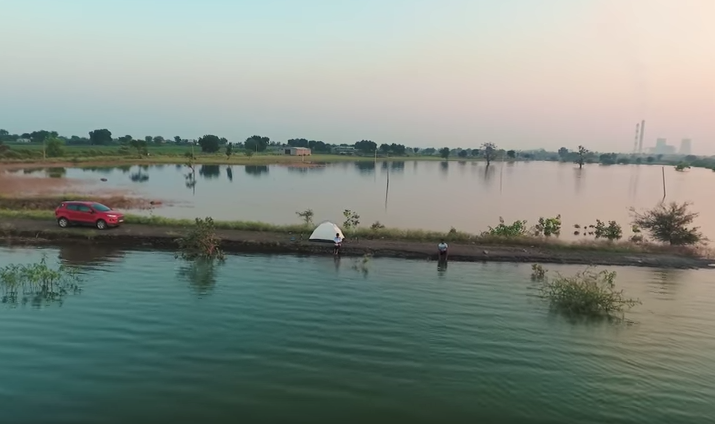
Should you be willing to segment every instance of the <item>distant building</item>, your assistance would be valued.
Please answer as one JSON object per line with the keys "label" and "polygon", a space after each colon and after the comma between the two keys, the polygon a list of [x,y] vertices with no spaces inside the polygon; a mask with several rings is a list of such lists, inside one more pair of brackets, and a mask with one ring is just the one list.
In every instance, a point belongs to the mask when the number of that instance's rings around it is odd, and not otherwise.
{"label": "distant building", "polygon": [[692,144],[691,139],[682,139],[681,142],[680,146],[679,153],[683,155],[691,155],[692,153]]}
{"label": "distant building", "polygon": [[356,154],[356,149],[352,146],[337,146],[332,149],[332,153],[342,155],[352,155]]}
{"label": "distant building", "polygon": [[23,138],[19,138],[14,142],[19,143],[31,143],[32,140],[31,139]]}
{"label": "distant building", "polygon": [[311,149],[302,147],[289,147],[284,149],[284,154],[288,155],[297,156],[310,156],[311,154]]}
{"label": "distant building", "polygon": [[655,154],[659,154],[666,155],[675,154],[676,152],[675,146],[671,146],[667,144],[667,139],[663,138],[659,138],[656,140],[656,144],[652,151]]}

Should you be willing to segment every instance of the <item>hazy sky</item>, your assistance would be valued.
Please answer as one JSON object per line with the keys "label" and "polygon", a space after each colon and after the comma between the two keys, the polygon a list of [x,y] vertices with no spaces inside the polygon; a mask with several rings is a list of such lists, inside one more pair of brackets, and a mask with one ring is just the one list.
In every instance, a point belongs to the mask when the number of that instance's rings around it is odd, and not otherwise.
{"label": "hazy sky", "polygon": [[487,141],[505,148],[574,147],[581,143],[594,150],[631,151],[636,122],[646,118],[646,145],[653,145],[656,137],[667,137],[672,143],[691,136],[697,153],[715,153],[715,0],[200,0],[0,0],[0,127],[18,133],[42,128],[80,136],[95,128],[109,128],[115,136],[176,135],[191,139],[210,132],[236,142],[256,133],[277,140],[300,137],[347,144],[362,139],[419,146],[474,147]]}

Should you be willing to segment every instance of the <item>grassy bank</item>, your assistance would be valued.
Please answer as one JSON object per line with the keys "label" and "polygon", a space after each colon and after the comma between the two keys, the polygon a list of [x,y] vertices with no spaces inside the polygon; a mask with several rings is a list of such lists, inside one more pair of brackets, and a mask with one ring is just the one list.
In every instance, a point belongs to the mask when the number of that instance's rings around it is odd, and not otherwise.
{"label": "grassy bank", "polygon": [[[623,241],[614,242],[602,240],[578,241],[570,242],[551,237],[520,236],[514,237],[479,235],[457,231],[444,232],[421,230],[386,228],[380,229],[360,228],[353,231],[346,231],[346,236],[350,239],[358,239],[409,242],[424,242],[437,243],[443,239],[453,243],[487,247],[492,246],[519,248],[540,248],[544,249],[633,253],[658,253],[694,257],[710,256],[710,252],[701,248]],[[226,230],[288,234],[306,237],[312,232],[313,227],[301,224],[289,225],[279,225],[253,221],[215,221],[215,227],[220,230]],[[154,216],[125,215],[125,222],[129,224],[177,228],[194,226],[194,219],[176,219]],[[54,221],[54,212],[44,210],[16,210],[0,209],[0,224],[3,219],[26,219]]]}
{"label": "grassy bank", "polygon": [[[66,146],[64,156],[43,159],[41,146],[32,145],[25,147],[14,147],[11,151],[0,157],[0,163],[35,164],[46,166],[53,164],[62,164],[66,166],[76,166],[98,164],[167,164],[186,163],[186,153],[192,153],[191,147],[185,146],[149,147],[149,156],[127,155],[119,154],[117,146],[94,146],[90,148],[83,146]],[[195,148],[193,153],[195,157],[194,163],[201,164],[269,165],[267,164],[320,163],[370,161],[445,161],[442,157],[417,155],[392,157],[382,156],[357,156],[330,154],[316,154],[306,157],[302,157],[269,153],[259,153],[249,157],[240,151],[228,157],[222,152],[211,154],[200,153],[200,149]],[[449,161],[466,160],[475,161],[481,158],[467,158],[450,157]]]}

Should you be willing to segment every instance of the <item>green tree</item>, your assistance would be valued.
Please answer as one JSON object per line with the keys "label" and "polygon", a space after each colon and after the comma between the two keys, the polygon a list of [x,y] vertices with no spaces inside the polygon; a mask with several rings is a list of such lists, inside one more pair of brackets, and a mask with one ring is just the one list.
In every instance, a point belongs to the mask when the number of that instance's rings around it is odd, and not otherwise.
{"label": "green tree", "polygon": [[506,152],[507,157],[511,159],[515,159],[516,158],[516,154],[515,150],[510,150]]}
{"label": "green tree", "polygon": [[462,158],[466,158],[468,155],[468,151],[466,150],[459,150],[458,154],[458,157]]}
{"label": "green tree", "polygon": [[64,156],[65,151],[64,150],[64,142],[56,137],[48,137],[45,141],[45,152],[47,157],[51,157],[55,158]]}
{"label": "green tree", "polygon": [[89,139],[91,145],[107,145],[112,143],[112,134],[109,130],[105,129],[97,129],[89,133]]}
{"label": "green tree", "polygon": [[646,158],[647,163],[652,164],[654,161],[656,159],[651,156],[650,156]]}
{"label": "green tree", "polygon": [[145,136],[145,138],[144,139],[147,144],[147,145],[152,143],[153,141],[153,137],[151,136]]}
{"label": "green tree", "polygon": [[199,139],[198,142],[203,152],[208,153],[214,153],[218,152],[220,145],[220,140],[218,136],[212,135],[205,135]]}
{"label": "green tree", "polygon": [[569,152],[568,148],[562,147],[558,150],[558,153],[559,157],[563,160],[568,156]]}
{"label": "green tree", "polygon": [[578,147],[577,162],[579,165],[579,169],[583,169],[582,168],[585,162],[585,159],[589,152],[584,146],[579,145]]}
{"label": "green tree", "polygon": [[117,139],[122,144],[129,144],[130,142],[133,138],[131,135],[126,135]]}
{"label": "green tree", "polygon": [[155,136],[153,139],[154,144],[160,145],[165,143],[165,139],[161,136]]}
{"label": "green tree", "polygon": [[227,143],[225,147],[225,153],[228,159],[232,155],[233,151],[233,147],[231,143]]}
{"label": "green tree", "polygon": [[447,147],[445,147],[441,149],[440,148],[439,153],[440,157],[444,158],[446,160],[448,159],[450,154],[450,149]]}
{"label": "green tree", "polygon": [[687,202],[680,204],[673,202],[667,205],[661,204],[652,209],[642,213],[638,213],[635,209],[631,208],[631,212],[633,217],[633,225],[649,231],[656,240],[674,245],[692,245],[704,240],[704,238],[698,227],[689,227],[698,216],[698,213],[689,211],[691,203]]}
{"label": "green tree", "polygon": [[390,152],[390,145],[384,143],[380,145],[379,149],[380,153],[385,154],[389,154]]}
{"label": "green tree", "polygon": [[255,135],[248,138],[244,143],[245,149],[254,151],[255,152],[262,152],[266,150],[270,142],[270,138]]}
{"label": "green tree", "polygon": [[496,148],[495,144],[491,143],[485,143],[482,145],[482,149],[483,155],[487,163],[487,166],[489,166],[491,162],[496,156]]}
{"label": "green tree", "polygon": [[174,140],[176,144],[182,143],[181,142],[181,137],[179,136],[174,136]]}
{"label": "green tree", "polygon": [[129,146],[136,150],[137,154],[140,156],[146,155],[148,153],[147,148],[147,141],[145,140],[133,139],[129,141]]}
{"label": "green tree", "polygon": [[362,140],[360,141],[355,143],[354,146],[355,149],[364,154],[373,154],[376,150],[378,145],[374,142],[369,140]]}

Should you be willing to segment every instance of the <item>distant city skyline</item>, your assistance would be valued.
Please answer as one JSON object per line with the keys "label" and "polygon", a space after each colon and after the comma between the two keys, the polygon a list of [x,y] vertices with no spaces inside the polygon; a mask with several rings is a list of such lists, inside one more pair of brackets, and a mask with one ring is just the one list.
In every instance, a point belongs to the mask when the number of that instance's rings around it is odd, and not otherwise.
{"label": "distant city skyline", "polygon": [[652,147],[658,137],[673,140],[692,139],[697,154],[715,154],[715,55],[709,53],[715,43],[715,2],[708,0],[580,0],[501,0],[405,0],[379,1],[195,0],[173,1],[27,0],[1,2],[0,48],[5,66],[0,67],[0,128],[19,133],[43,129],[85,136],[90,129],[107,128],[117,135],[197,138],[208,133],[238,141],[256,133],[279,141],[301,137],[339,144],[363,139],[421,147],[476,147],[487,141],[506,148],[525,149],[587,146],[590,150],[632,152],[634,123],[647,120],[643,150]]}

